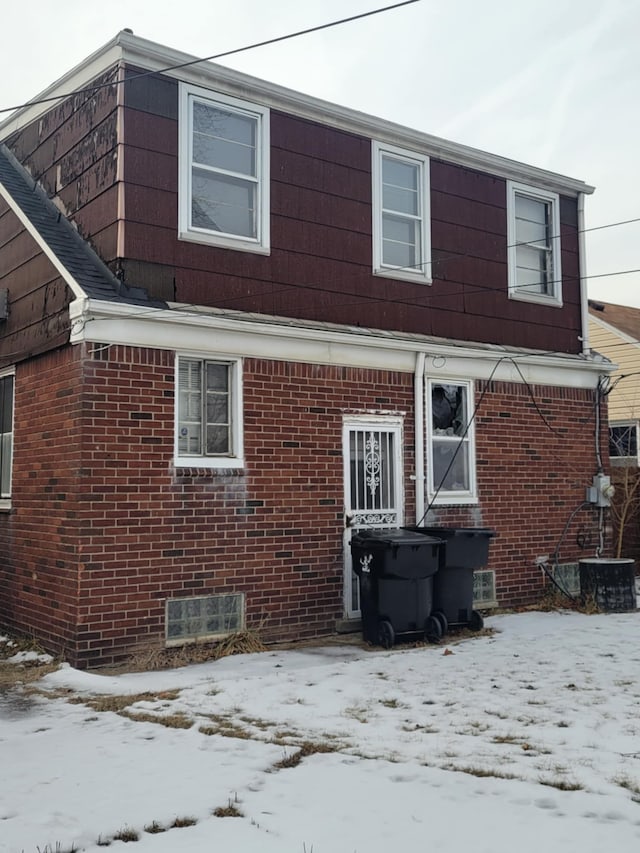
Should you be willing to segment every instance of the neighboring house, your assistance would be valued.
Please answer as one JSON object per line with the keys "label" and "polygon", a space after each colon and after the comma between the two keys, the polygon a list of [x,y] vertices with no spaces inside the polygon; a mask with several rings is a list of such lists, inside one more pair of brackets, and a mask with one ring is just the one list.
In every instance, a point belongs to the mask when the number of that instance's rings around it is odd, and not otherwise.
{"label": "neighboring house", "polygon": [[0,282],[7,301],[0,340],[0,383],[2,411],[0,622],[5,629],[32,633],[80,667],[113,662],[139,648],[217,637],[243,627],[258,629],[266,639],[292,639],[357,627],[359,608],[348,546],[352,529],[420,523],[483,526],[497,531],[478,588],[484,602],[512,605],[534,601],[544,587],[539,558],[552,554],[563,538],[563,557],[574,561],[581,552],[565,527],[597,470],[593,414],[599,381],[608,365],[588,352],[581,235],[585,184],[327,103],[193,58],[123,32],[42,93],[49,100],[20,109],[0,126]]}
{"label": "neighboring house", "polygon": [[619,516],[625,501],[629,502],[629,512],[624,518],[623,554],[640,560],[640,493],[631,491],[639,474],[640,408],[640,309],[626,306],[589,300],[589,333],[592,347],[616,364],[617,368],[611,375],[611,389],[608,396],[609,434],[609,451],[616,491],[614,498],[614,515]]}

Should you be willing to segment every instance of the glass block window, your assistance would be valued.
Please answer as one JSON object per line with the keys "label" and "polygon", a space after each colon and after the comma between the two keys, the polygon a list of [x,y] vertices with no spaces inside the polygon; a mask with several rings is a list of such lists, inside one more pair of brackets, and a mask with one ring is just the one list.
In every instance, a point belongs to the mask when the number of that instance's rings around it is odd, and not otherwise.
{"label": "glass block window", "polygon": [[495,572],[492,570],[480,570],[474,572],[473,601],[474,607],[478,609],[496,607],[497,603],[495,585]]}
{"label": "glass block window", "polygon": [[225,635],[244,629],[244,594],[239,593],[171,599],[166,602],[166,643],[194,641],[200,639]]}
{"label": "glass block window", "polygon": [[562,590],[569,594],[574,596],[580,594],[580,588],[579,563],[557,564],[553,569],[553,575],[556,582]]}

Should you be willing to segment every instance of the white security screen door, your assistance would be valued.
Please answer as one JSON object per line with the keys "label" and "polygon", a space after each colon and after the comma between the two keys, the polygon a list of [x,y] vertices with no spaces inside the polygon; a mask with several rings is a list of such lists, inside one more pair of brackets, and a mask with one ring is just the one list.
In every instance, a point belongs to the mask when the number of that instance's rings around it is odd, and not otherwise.
{"label": "white security screen door", "polygon": [[352,618],[358,617],[360,610],[358,578],[353,571],[350,547],[352,531],[375,528],[380,529],[400,527],[403,523],[402,430],[402,418],[393,416],[349,418],[345,420],[343,440],[345,507],[344,562],[344,597],[345,615]]}

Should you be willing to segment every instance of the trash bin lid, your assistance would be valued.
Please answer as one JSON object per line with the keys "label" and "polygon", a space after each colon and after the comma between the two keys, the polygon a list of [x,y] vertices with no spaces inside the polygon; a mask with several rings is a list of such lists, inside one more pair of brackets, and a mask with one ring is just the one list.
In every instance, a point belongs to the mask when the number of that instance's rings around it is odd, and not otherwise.
{"label": "trash bin lid", "polygon": [[360,530],[352,535],[351,542],[355,546],[384,548],[391,547],[423,547],[427,545],[442,545],[442,539],[405,529],[374,529],[372,530]]}
{"label": "trash bin lid", "polygon": [[489,528],[477,527],[451,527],[429,526],[423,527],[411,527],[406,529],[415,532],[421,531],[425,534],[446,539],[461,536],[474,536],[491,538],[496,536],[495,531]]}

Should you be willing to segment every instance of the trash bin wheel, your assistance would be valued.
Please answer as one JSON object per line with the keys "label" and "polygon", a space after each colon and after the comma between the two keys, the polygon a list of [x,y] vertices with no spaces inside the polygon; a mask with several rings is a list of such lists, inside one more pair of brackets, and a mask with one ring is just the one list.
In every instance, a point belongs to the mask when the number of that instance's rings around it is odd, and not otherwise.
{"label": "trash bin wheel", "polygon": [[444,612],[439,609],[431,614],[440,624],[442,631],[442,637],[446,634],[448,630],[448,621],[446,616]]}
{"label": "trash bin wheel", "polygon": [[381,620],[378,624],[378,644],[384,648],[387,649],[391,648],[394,644],[395,640],[395,632],[391,623],[387,620]]}
{"label": "trash bin wheel", "polygon": [[424,631],[426,640],[430,643],[437,643],[443,638],[443,632],[441,622],[433,614],[425,619],[425,629]]}
{"label": "trash bin wheel", "polygon": [[475,631],[480,631],[484,626],[484,620],[481,614],[476,610],[472,610],[470,616],[469,626],[470,630]]}

